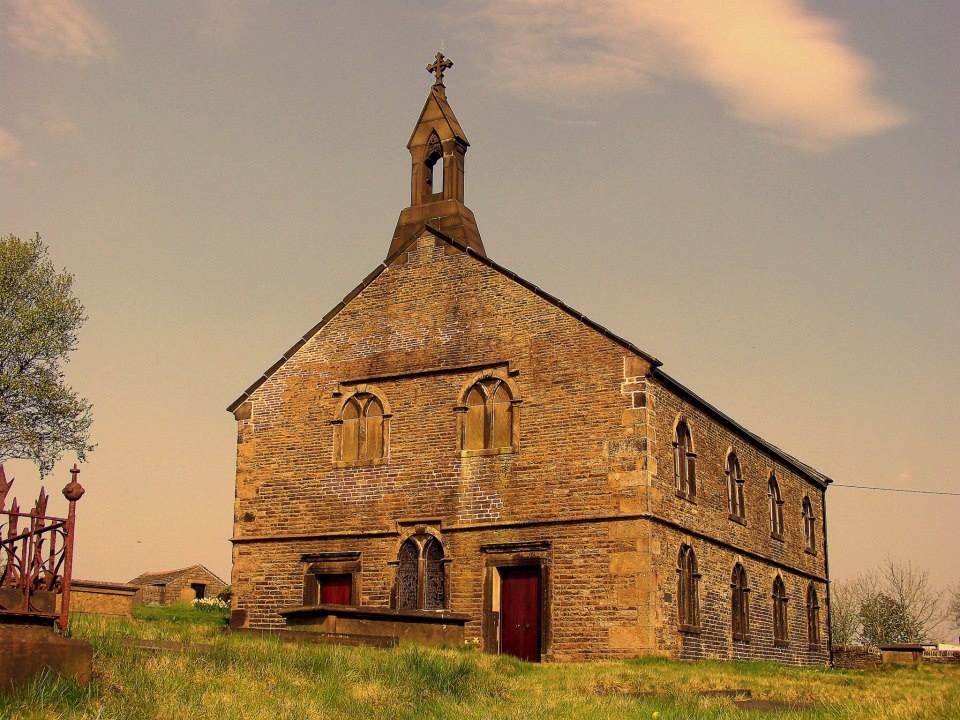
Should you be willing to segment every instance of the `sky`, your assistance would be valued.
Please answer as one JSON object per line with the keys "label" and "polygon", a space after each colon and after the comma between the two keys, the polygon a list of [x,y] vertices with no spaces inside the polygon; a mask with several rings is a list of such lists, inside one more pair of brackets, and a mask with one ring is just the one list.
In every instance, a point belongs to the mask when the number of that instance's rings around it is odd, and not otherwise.
{"label": "sky", "polygon": [[[449,99],[469,139],[465,200],[476,216],[487,255],[663,361],[662,369],[748,428],[836,480],[827,495],[830,574],[841,581],[892,558],[926,571],[938,589],[960,582],[959,496],[841,488],[841,484],[960,493],[960,322],[960,177],[959,4],[952,0],[675,0],[514,0],[375,2],[0,0],[0,233],[43,237],[58,268],[68,268],[89,316],[67,370],[70,383],[94,405],[93,451],[82,468],[75,576],[123,582],[141,573],[201,563],[228,579],[237,425],[225,408],[384,258],[400,211],[409,201],[408,139],[432,82],[425,68],[441,45],[455,64],[445,77]],[[28,463],[7,463],[22,504],[35,498],[42,480]],[[66,455],[45,486],[58,491],[74,458]]]}

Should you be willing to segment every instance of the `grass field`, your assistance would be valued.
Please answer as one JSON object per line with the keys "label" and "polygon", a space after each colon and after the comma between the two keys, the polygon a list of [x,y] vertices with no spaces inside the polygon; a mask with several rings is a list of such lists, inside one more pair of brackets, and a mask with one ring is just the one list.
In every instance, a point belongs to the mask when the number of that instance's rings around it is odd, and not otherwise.
{"label": "grass field", "polygon": [[[134,621],[80,616],[73,620],[73,636],[89,640],[94,648],[94,680],[86,690],[49,677],[12,696],[0,697],[0,718],[216,719],[267,718],[387,718],[391,720],[435,718],[589,718],[593,720],[620,718],[696,719],[705,718],[844,718],[915,719],[960,718],[960,666],[929,665],[862,671],[787,668],[771,663],[680,663],[653,658],[621,662],[534,665],[471,650],[404,647],[392,650],[280,643],[266,639],[221,633],[221,613],[176,607],[169,610],[143,609]],[[754,698],[793,705],[789,710],[763,711],[739,707],[732,697],[704,696],[703,692],[746,688]],[[146,650],[123,645],[125,637],[190,643],[184,650]]]}

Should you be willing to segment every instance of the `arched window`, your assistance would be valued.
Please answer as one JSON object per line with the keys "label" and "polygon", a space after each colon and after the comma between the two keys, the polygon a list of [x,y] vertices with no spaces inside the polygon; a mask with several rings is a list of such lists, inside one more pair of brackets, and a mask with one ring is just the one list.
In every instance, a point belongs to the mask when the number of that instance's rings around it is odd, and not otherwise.
{"label": "arched window", "polygon": [[397,606],[401,609],[414,609],[443,610],[446,604],[446,590],[444,552],[441,542],[430,535],[411,537],[404,541],[400,548],[397,565]]}
{"label": "arched window", "polygon": [[418,607],[419,565],[419,546],[413,538],[409,538],[401,546],[398,558],[398,607],[402,609],[414,609]]}
{"label": "arched window", "polygon": [[444,190],[444,180],[443,151],[440,139],[436,132],[433,132],[427,143],[427,151],[424,163],[424,167],[426,191],[427,196],[433,195],[442,194]]}
{"label": "arched window", "polygon": [[385,429],[385,421],[388,416],[384,411],[384,406],[380,399],[368,392],[358,392],[348,398],[343,406],[340,418],[339,449],[339,460],[344,462],[375,461],[383,459],[386,454],[387,438],[388,434]]}
{"label": "arched window", "polygon": [[728,454],[726,470],[727,478],[728,508],[729,518],[742,522],[745,518],[745,511],[743,481],[740,465],[735,451]]}
{"label": "arched window", "polygon": [[820,641],[819,612],[819,605],[817,592],[812,582],[810,583],[807,590],[806,599],[807,629],[808,641],[810,648],[819,647]]}
{"label": "arched window", "polygon": [[743,641],[749,640],[749,590],[745,570],[741,564],[737,563],[734,567],[731,579],[731,614],[732,636],[734,640]]}
{"label": "arched window", "polygon": [[696,456],[693,450],[692,438],[687,423],[682,420],[677,424],[674,444],[675,454],[675,469],[677,494],[687,499],[694,500],[696,496],[696,475],[695,460]]}
{"label": "arched window", "polygon": [[514,406],[515,400],[506,382],[496,377],[488,377],[478,381],[466,393],[463,425],[461,449],[468,451],[485,450],[503,451],[514,448],[514,425],[515,417]]}
{"label": "arched window", "polygon": [[693,631],[699,629],[699,612],[698,587],[700,575],[698,572],[696,556],[692,548],[687,545],[682,545],[678,559],[678,619],[681,630]]}
{"label": "arched window", "polygon": [[775,476],[772,473],[769,480],[768,488],[771,535],[778,539],[783,539],[784,530],[783,527],[783,512],[782,508],[783,502],[780,492],[779,485]]}
{"label": "arched window", "polygon": [[772,596],[773,604],[773,625],[774,643],[777,645],[786,645],[788,641],[787,608],[787,597],[784,582],[779,575],[774,579]]}
{"label": "arched window", "polygon": [[803,500],[803,521],[805,549],[813,554],[816,550],[815,519],[813,513],[812,504],[808,496],[805,496]]}

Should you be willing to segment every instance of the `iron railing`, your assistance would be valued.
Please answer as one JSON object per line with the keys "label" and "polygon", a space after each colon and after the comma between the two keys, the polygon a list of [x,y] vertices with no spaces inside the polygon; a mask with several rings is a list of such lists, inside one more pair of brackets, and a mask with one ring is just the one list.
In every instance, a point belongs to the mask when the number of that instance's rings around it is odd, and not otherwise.
{"label": "iron railing", "polygon": [[66,632],[69,615],[73,552],[75,532],[75,505],[85,491],[77,481],[79,470],[75,464],[71,471],[72,481],[62,490],[69,503],[67,518],[47,515],[48,496],[43,487],[31,512],[21,512],[18,501],[14,497],[8,510],[5,504],[14,480],[7,481],[2,465],[0,465],[0,620],[5,616],[14,621],[55,622],[62,632]]}

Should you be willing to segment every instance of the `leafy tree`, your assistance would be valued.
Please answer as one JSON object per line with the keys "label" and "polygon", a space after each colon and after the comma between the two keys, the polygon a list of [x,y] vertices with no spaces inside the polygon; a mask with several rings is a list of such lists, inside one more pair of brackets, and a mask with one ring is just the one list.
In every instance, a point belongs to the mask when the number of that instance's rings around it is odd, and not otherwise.
{"label": "leafy tree", "polygon": [[859,615],[861,623],[861,638],[863,643],[869,645],[887,645],[895,643],[905,643],[910,641],[914,635],[912,620],[902,607],[891,597],[883,593],[876,593],[864,601],[860,608]]}
{"label": "leafy tree", "polygon": [[37,464],[41,477],[49,473],[64,451],[74,451],[81,462],[94,446],[89,443],[89,430],[92,419],[90,404],[66,383],[62,367],[77,344],[77,332],[87,318],[83,306],[72,294],[73,276],[65,271],[57,272],[39,235],[24,241],[12,235],[0,236],[0,463],[10,459],[27,459]]}

